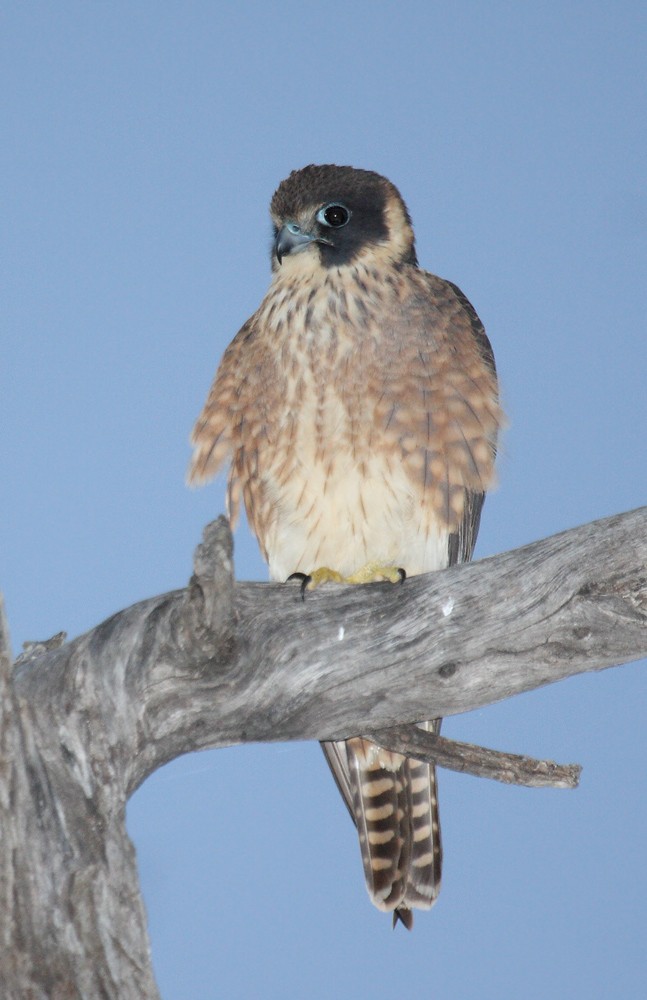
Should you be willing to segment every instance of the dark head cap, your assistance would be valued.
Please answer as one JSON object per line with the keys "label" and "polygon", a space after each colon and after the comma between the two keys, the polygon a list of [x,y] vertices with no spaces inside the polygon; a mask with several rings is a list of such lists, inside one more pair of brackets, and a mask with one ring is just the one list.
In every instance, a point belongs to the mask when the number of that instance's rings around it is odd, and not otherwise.
{"label": "dark head cap", "polygon": [[297,253],[315,245],[323,263],[327,268],[355,262],[362,254],[376,248],[383,248],[392,260],[416,264],[414,238],[408,211],[397,189],[389,180],[374,172],[345,166],[327,165],[310,165],[292,172],[278,187],[272,199],[270,209],[275,229],[275,253],[279,262],[286,254]]}

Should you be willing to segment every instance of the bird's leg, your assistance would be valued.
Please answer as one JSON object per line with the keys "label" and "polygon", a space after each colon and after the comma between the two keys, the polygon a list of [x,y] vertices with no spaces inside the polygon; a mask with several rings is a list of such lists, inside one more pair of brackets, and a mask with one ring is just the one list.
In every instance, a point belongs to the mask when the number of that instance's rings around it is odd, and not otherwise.
{"label": "bird's leg", "polygon": [[328,567],[320,567],[307,574],[300,572],[295,572],[289,576],[288,580],[297,579],[301,581],[301,593],[304,598],[306,590],[312,590],[325,583],[330,582],[352,584],[362,584],[387,581],[394,583],[402,583],[406,578],[406,570],[390,565],[386,565],[375,561],[368,563],[353,573],[347,576],[342,576],[339,572]]}

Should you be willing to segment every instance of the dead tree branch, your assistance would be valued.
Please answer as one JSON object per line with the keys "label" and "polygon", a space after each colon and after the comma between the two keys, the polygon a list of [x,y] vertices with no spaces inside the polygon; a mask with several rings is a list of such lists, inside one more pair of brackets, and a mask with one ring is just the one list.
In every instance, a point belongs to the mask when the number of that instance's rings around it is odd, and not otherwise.
{"label": "dead tree branch", "polygon": [[364,735],[388,749],[459,772],[496,780],[504,783],[522,785],[528,787],[549,787],[571,789],[577,787],[582,768],[576,764],[561,765],[551,761],[538,760],[522,755],[507,753],[448,739],[434,733],[423,731],[414,726],[403,726]]}
{"label": "dead tree branch", "polygon": [[302,739],[336,739],[360,733],[375,734],[390,746],[463,769],[483,767],[500,780],[527,780],[529,784],[577,781],[575,772],[554,773],[555,765],[477,751],[435,740],[411,726],[417,719],[462,713],[580,672],[601,669],[647,656],[647,507],[582,527],[488,560],[392,585],[322,588],[301,601],[299,585],[233,584],[230,532],[223,518],[209,526],[197,554],[189,587],[136,604],[60,648],[36,648],[10,673],[6,628],[0,682],[0,880],[0,994],[8,1000],[99,996],[143,999],[156,997],[133,851],[123,825],[126,799],[155,768],[189,750],[251,742]]}

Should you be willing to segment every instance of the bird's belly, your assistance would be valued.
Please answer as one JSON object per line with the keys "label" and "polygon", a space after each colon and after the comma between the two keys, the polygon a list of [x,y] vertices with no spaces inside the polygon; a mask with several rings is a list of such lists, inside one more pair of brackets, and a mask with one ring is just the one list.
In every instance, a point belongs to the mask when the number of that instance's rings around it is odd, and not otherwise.
{"label": "bird's belly", "polygon": [[266,536],[260,540],[266,550],[272,579],[285,580],[293,571],[308,573],[325,566],[347,577],[371,562],[403,568],[409,576],[445,567],[448,562],[448,531],[435,520],[432,511],[425,506],[423,497],[415,496],[404,470],[396,462],[388,462],[382,457],[366,455],[358,462],[356,455],[337,452],[325,460],[295,465],[279,487],[278,481],[268,483],[272,512]]}

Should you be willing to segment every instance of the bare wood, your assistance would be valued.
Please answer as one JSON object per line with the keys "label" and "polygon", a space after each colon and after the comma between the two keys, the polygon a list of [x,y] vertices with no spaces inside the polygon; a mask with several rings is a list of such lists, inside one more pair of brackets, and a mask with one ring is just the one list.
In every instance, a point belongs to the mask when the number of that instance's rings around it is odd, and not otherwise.
{"label": "bare wood", "polygon": [[200,747],[250,741],[340,737],[476,708],[579,672],[600,669],[647,655],[647,508],[583,527],[492,559],[407,581],[403,588],[386,585],[322,589],[301,602],[298,585],[239,584],[236,588],[233,663],[226,673],[202,671],[200,689],[189,675],[183,688],[174,659],[175,691],[164,684],[170,667],[157,660],[145,681],[151,692],[145,699],[149,730],[170,733],[181,742],[190,731]]}
{"label": "bare wood", "polygon": [[195,574],[187,588],[133,605],[72,642],[25,659],[10,676],[6,665],[0,688],[0,804],[3,837],[0,842],[0,994],[8,1000],[33,997],[156,997],[133,851],[124,829],[126,797],[157,767],[188,750],[256,741],[338,738],[384,730],[425,718],[464,712],[582,671],[599,669],[647,656],[647,508],[579,528],[489,560],[406,581],[405,585],[323,588],[302,602],[298,585],[232,584],[231,538],[224,518],[209,526],[195,559]]}
{"label": "bare wood", "polygon": [[501,752],[443,737],[437,734],[424,731],[414,726],[404,726],[363,735],[391,750],[452,770],[477,776],[528,787],[548,787],[570,789],[577,788],[582,768],[577,764],[561,765],[549,760],[539,760],[522,755]]}
{"label": "bare wood", "polygon": [[[19,749],[17,727],[15,721],[11,679],[12,664],[10,639],[2,595],[0,595],[0,827],[2,831],[0,838],[0,914],[12,913],[16,873],[13,860],[17,845],[16,824],[12,819],[12,802],[15,798],[15,789],[17,784],[24,781],[24,761]],[[15,935],[13,921],[9,922],[0,916],[0,986],[5,979],[12,984],[18,984],[21,958],[15,949]]]}
{"label": "bare wood", "polygon": [[[91,670],[83,677],[83,664],[75,664],[76,675],[48,674],[47,656],[38,657],[40,682],[35,702],[12,683],[9,634],[0,602],[3,672],[0,694],[0,862],[0,996],[5,1000],[65,1000],[94,997],[158,999],[152,971],[143,904],[139,890],[134,851],[125,829],[125,803],[120,760],[111,767],[109,743],[112,728],[101,718],[104,707]],[[47,723],[47,704],[55,710]]]}

